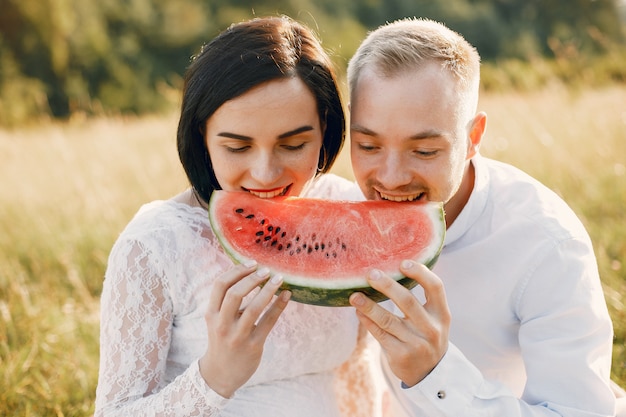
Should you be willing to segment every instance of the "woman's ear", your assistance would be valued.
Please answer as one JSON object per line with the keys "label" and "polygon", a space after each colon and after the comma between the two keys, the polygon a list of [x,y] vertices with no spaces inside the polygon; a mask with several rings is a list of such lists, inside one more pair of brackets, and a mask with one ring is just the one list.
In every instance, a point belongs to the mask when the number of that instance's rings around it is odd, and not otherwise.
{"label": "woman's ear", "polygon": [[472,121],[471,124],[468,137],[469,138],[467,159],[471,158],[477,154],[484,134],[486,130],[486,122],[487,116],[485,112],[478,112]]}

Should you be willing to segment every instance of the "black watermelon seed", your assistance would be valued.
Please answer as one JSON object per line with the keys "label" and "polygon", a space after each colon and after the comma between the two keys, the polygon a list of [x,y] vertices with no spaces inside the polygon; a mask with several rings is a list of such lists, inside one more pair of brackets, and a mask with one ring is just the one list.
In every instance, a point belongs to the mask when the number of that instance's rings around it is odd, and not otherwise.
{"label": "black watermelon seed", "polygon": [[269,236],[265,236],[264,239],[266,241],[270,240],[271,238],[271,236],[267,235]]}
{"label": "black watermelon seed", "polygon": [[271,225],[269,225],[267,229],[267,230],[271,232],[273,230],[273,226]]}
{"label": "black watermelon seed", "polygon": [[286,248],[288,249],[293,245],[291,243],[287,243]]}
{"label": "black watermelon seed", "polygon": [[308,252],[310,254],[313,250],[310,246],[307,250],[307,254]]}
{"label": "black watermelon seed", "polygon": [[256,236],[261,236],[265,233],[262,231],[258,231],[257,233],[256,231]]}
{"label": "black watermelon seed", "polygon": [[347,249],[345,244],[342,243],[341,246],[342,250],[346,251],[345,250]]}
{"label": "black watermelon seed", "polygon": [[323,242],[321,245],[321,249],[324,250],[325,249],[325,245]]}
{"label": "black watermelon seed", "polygon": [[307,244],[306,243],[302,245],[302,248],[305,249],[307,248]]}
{"label": "black watermelon seed", "polygon": [[262,219],[260,222],[261,225],[264,225],[266,221],[265,219]]}
{"label": "black watermelon seed", "polygon": [[278,234],[280,232],[281,228],[280,227],[276,227],[275,233]]}
{"label": "black watermelon seed", "polygon": [[244,211],[244,209],[242,208],[238,208],[234,211],[237,213],[243,213]]}
{"label": "black watermelon seed", "polygon": [[277,244],[277,240],[276,239],[272,240],[271,245],[271,246],[275,246]]}
{"label": "black watermelon seed", "polygon": [[255,243],[258,243],[256,244],[261,243],[261,239],[256,239]]}
{"label": "black watermelon seed", "polygon": [[283,245],[281,244],[280,243],[277,247],[277,248],[279,251],[283,249]]}
{"label": "black watermelon seed", "polygon": [[319,250],[319,244],[316,243],[315,245],[315,249],[316,251]]}
{"label": "black watermelon seed", "polygon": [[281,235],[281,237],[283,237],[284,238],[286,234],[287,233],[283,231]]}
{"label": "black watermelon seed", "polygon": [[254,218],[254,214],[250,214],[246,216],[246,219],[250,219]]}
{"label": "black watermelon seed", "polygon": [[295,241],[298,242],[300,240],[300,236],[296,236]]}

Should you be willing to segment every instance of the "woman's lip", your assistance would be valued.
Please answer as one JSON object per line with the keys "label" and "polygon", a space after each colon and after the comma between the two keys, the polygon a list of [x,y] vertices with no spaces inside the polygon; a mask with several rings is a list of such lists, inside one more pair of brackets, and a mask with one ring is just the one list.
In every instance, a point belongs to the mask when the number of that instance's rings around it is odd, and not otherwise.
{"label": "woman's lip", "polygon": [[257,189],[241,187],[245,190],[252,192],[258,192],[256,193],[266,192],[264,193],[274,192],[278,190],[282,190],[288,187],[286,186],[280,186],[282,187],[278,187],[271,189]]}
{"label": "woman's lip", "polygon": [[283,187],[279,187],[267,190],[249,189],[242,187],[243,189],[256,196],[262,198],[272,198],[286,195],[291,187],[291,183],[290,185]]}

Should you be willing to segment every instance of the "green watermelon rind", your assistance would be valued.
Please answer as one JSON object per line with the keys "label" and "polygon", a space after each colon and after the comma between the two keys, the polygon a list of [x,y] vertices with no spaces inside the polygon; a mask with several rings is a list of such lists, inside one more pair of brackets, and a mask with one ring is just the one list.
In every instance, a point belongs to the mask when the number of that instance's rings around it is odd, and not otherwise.
{"label": "green watermelon rind", "polygon": [[[288,290],[292,293],[290,300],[311,305],[335,307],[350,307],[349,300],[350,295],[356,292],[361,292],[376,302],[386,301],[388,297],[368,285],[365,277],[348,279],[343,281],[359,282],[357,285],[343,286],[341,284],[315,281],[316,285],[304,285],[296,283],[308,279],[301,277],[293,276],[274,270],[271,266],[259,264],[259,268],[264,266],[270,268],[270,275],[281,273],[283,277],[283,283],[278,291]],[[414,259],[431,269],[435,264],[443,247],[445,236],[445,214],[442,203],[438,203],[436,214],[432,213],[433,223],[441,226],[438,231],[435,227],[435,232],[440,231],[439,236],[434,236],[433,240],[439,239],[439,245],[433,247],[431,254],[426,254],[425,259]],[[221,235],[219,227],[214,220],[214,215],[209,213],[209,219],[215,235],[227,255],[236,263],[243,263],[252,259],[242,255],[234,249],[228,241]],[[397,270],[397,274],[387,274],[406,288],[411,289],[417,285],[416,281],[401,274]],[[215,206],[209,204],[209,211]],[[218,194],[214,193],[211,200]],[[319,285],[326,285],[329,287],[323,287]]]}
{"label": "green watermelon rind", "polygon": [[[289,290],[291,293],[291,300],[307,304],[330,307],[350,307],[349,298],[353,293],[358,292],[362,293],[375,302],[379,303],[388,300],[387,296],[370,286],[337,289],[315,288],[296,285],[284,282],[279,290]],[[417,286],[417,282],[410,278],[401,275],[396,281],[406,288],[410,290]],[[436,262],[439,254],[437,254],[431,261],[425,264],[428,268],[432,268]]]}

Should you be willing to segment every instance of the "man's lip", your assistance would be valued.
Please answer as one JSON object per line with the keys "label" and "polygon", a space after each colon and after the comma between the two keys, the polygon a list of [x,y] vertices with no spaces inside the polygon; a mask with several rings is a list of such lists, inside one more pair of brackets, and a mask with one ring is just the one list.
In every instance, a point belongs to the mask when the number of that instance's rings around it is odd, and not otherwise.
{"label": "man's lip", "polygon": [[395,193],[390,193],[378,190],[375,190],[378,198],[382,200],[400,202],[415,201],[419,200],[423,198],[425,194],[424,192],[414,193],[401,193],[403,194]]}

